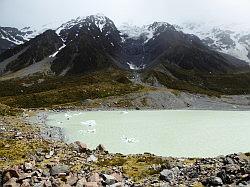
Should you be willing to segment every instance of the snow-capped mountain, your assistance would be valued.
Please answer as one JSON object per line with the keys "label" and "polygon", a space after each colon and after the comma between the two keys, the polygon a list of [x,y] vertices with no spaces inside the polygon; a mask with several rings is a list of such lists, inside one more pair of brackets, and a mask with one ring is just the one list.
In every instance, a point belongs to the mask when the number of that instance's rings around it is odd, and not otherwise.
{"label": "snow-capped mountain", "polygon": [[33,38],[34,38],[38,35],[41,34],[47,30],[51,29],[54,30],[55,30],[63,23],[59,21],[55,21],[57,22],[53,22],[37,27],[31,27],[31,26],[20,29],[12,27],[0,27],[0,54],[6,50],[11,48],[17,45],[23,44],[23,43],[28,41]]}
{"label": "snow-capped mountain", "polygon": [[[192,34],[198,36],[202,40],[205,45],[207,45],[217,51],[234,56],[235,57],[250,63],[250,28],[239,25],[220,25],[196,23],[185,23],[178,25],[173,26],[178,30],[188,34]],[[140,27],[131,24],[125,23],[119,28],[121,32],[127,38],[138,38],[144,36],[146,38],[145,42],[153,38],[155,32],[154,28],[160,28],[164,29],[166,27],[158,27],[163,26],[169,25],[170,27],[173,25],[163,22],[156,22],[155,25],[148,25]],[[162,29],[158,34],[163,31]]]}
{"label": "snow-capped mountain", "polygon": [[149,25],[145,25],[141,27],[127,23],[122,24],[119,28],[119,32],[120,31],[124,41],[128,39],[136,39],[143,38],[144,40],[144,44],[146,44],[149,40],[154,39],[154,37],[158,35],[162,32],[163,32],[169,28],[170,28],[174,29],[175,28],[171,25],[165,22],[154,22],[154,23]]}
{"label": "snow-capped mountain", "polygon": [[228,54],[245,61],[250,63],[250,27],[245,27],[247,26],[237,24],[227,25],[219,25],[207,23],[185,23],[183,24],[175,27],[177,28],[185,33],[188,33],[193,34],[199,37],[205,44],[218,51],[224,53]]}
{"label": "snow-capped mountain", "polygon": [[[112,20],[105,16],[101,14],[84,17],[79,17],[62,24],[57,27],[55,24],[44,26],[42,30],[37,29],[33,32],[29,31],[28,27],[16,32],[23,32],[23,43],[0,54],[0,73],[5,76],[15,73],[15,75],[22,75],[29,71],[32,66],[32,73],[37,72],[43,72],[44,69],[56,75],[71,75],[87,73],[104,69],[114,68],[139,70],[143,71],[149,69],[153,69],[160,66],[165,67],[172,65],[176,68],[199,71],[203,73],[219,73],[240,72],[248,68],[247,63],[231,56],[216,51],[222,51],[222,49],[230,49],[235,45],[226,39],[220,40],[223,44],[218,48],[212,46],[208,47],[205,39],[201,40],[194,34],[185,34],[184,27],[178,26],[174,26],[165,22],[157,22],[141,27],[133,26],[126,24],[118,29]],[[244,45],[247,45],[248,37],[246,35],[243,41]],[[45,67],[41,70],[34,71],[34,67]],[[51,26],[53,28],[49,30],[46,29]],[[40,66],[34,66],[34,64],[40,64]],[[46,30],[43,34],[39,33]],[[228,47],[224,47],[227,43]]]}
{"label": "snow-capped mountain", "polygon": [[[231,25],[219,25],[208,23],[184,23],[179,25],[173,25],[177,30],[182,31],[189,34],[193,34],[197,36],[207,45],[217,51],[228,54],[245,61],[250,63],[250,27],[247,27],[240,25],[235,24]],[[91,23],[93,23],[102,31],[106,25],[115,25],[112,21],[103,15],[101,14],[94,15],[85,17],[80,17],[76,18],[64,23],[61,21],[52,22],[47,24],[40,27],[27,27],[20,29],[15,28],[11,27],[0,27],[0,54],[4,51],[17,45],[23,44],[25,42],[49,29],[55,30],[58,35],[62,34],[62,39],[65,39],[66,35],[65,30],[70,30],[73,26],[76,30],[74,35],[77,35],[82,26],[89,24],[89,29],[91,29]],[[164,29],[167,26],[173,26],[165,22],[155,22],[153,26],[153,24],[140,27],[131,24],[125,23],[117,29],[121,32],[121,38],[123,42],[128,39],[134,38],[139,38],[144,39],[144,43],[147,43],[149,40],[154,38],[156,32],[155,28],[160,28]],[[159,30],[158,34],[163,31],[164,30]],[[106,31],[107,36],[109,31]]]}

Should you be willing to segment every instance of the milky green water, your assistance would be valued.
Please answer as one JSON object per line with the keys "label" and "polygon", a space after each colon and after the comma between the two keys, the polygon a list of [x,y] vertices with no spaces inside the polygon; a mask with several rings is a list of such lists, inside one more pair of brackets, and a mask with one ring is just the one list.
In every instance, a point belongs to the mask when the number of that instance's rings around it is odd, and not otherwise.
{"label": "milky green water", "polygon": [[250,151],[250,111],[174,111],[163,110],[161,111],[130,111],[126,112],[116,111],[108,111],[84,112],[75,111],[64,113],[50,113],[46,124],[61,127],[65,130],[65,134],[68,142],[81,141],[87,144],[90,148],[94,148],[99,144],[103,144],[109,152],[115,153],[132,154],[148,152],[158,155],[165,156],[188,157],[210,157],[234,153]]}

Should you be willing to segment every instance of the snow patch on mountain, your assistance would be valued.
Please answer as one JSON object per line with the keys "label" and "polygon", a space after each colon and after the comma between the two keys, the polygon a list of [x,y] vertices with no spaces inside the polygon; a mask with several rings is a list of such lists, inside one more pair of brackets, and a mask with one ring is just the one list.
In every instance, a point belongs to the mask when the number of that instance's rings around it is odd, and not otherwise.
{"label": "snow patch on mountain", "polygon": [[52,58],[56,56],[62,49],[66,47],[66,45],[64,43],[56,52],[49,56],[50,57]]}
{"label": "snow patch on mountain", "polygon": [[136,66],[135,64],[128,62],[127,63],[127,64],[131,70],[140,70],[145,69],[146,65],[143,65],[143,64],[139,66]]}

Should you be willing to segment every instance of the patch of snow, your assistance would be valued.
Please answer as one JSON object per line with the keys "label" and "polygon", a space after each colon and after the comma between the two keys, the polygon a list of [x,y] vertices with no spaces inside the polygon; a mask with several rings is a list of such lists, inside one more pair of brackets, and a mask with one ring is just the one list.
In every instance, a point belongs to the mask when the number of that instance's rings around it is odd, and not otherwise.
{"label": "patch of snow", "polygon": [[49,56],[51,58],[55,57],[62,49],[66,47],[66,45],[64,43],[63,46],[60,47],[56,52]]}
{"label": "patch of snow", "polygon": [[127,64],[131,70],[140,70],[145,69],[146,65],[144,65],[136,66],[136,65],[129,62],[127,62]]}

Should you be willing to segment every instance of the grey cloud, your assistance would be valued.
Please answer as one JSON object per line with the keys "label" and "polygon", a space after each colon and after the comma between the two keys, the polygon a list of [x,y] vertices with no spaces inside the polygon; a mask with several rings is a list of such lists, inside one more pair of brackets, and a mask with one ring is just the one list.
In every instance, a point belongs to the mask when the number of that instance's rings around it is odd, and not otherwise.
{"label": "grey cloud", "polygon": [[245,23],[250,25],[250,1],[248,0],[0,0],[0,26],[13,26],[22,27],[32,25],[36,26],[52,22],[53,21],[65,21],[80,16],[84,16],[98,13],[102,13],[114,20],[117,25],[128,21],[138,25],[148,24],[154,21],[166,21],[172,23],[177,23],[188,21],[215,21],[219,23]]}

